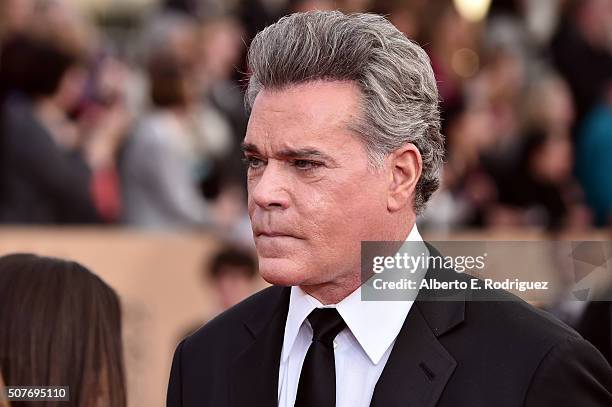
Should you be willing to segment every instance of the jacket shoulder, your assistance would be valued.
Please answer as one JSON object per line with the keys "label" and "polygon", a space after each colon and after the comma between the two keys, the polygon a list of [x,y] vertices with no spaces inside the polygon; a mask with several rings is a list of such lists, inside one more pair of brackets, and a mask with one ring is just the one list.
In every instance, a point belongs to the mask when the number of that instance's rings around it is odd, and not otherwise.
{"label": "jacket shoulder", "polygon": [[452,271],[445,270],[434,274],[436,278],[445,280],[454,279],[464,282],[471,288],[471,280],[477,280],[480,289],[469,291],[465,295],[465,321],[468,327],[477,329],[478,333],[500,340],[519,337],[526,341],[557,343],[568,338],[580,338],[579,334],[573,329],[549,313],[537,308],[510,292],[500,289],[484,289],[484,283],[481,279]]}
{"label": "jacket shoulder", "polygon": [[245,322],[256,317],[264,320],[275,311],[285,292],[285,287],[271,286],[256,293],[215,317],[186,338],[184,340],[183,352],[190,353],[190,352],[212,344],[219,346],[224,343],[229,346],[236,341],[245,337],[250,338]]}
{"label": "jacket shoulder", "polygon": [[580,338],[579,334],[573,329],[549,313],[537,308],[508,292],[501,291],[498,295],[499,301],[482,301],[466,302],[466,316],[478,321],[479,325],[491,327],[492,333],[497,333],[507,338],[520,337],[528,341],[545,342],[551,345],[570,338]]}

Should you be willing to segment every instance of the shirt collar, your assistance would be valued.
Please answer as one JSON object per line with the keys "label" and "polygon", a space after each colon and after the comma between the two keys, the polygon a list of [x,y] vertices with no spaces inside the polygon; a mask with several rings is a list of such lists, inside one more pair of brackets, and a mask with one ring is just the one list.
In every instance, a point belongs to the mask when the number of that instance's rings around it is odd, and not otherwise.
{"label": "shirt collar", "polygon": [[[298,286],[293,286],[291,290],[289,307],[285,330],[281,361],[286,362],[297,337],[300,328],[311,311],[316,308],[335,307],[373,364],[378,364],[386,351],[396,338],[414,301],[361,301],[361,286],[337,304],[325,306],[316,299],[306,293]],[[415,224],[404,241],[423,241]]]}

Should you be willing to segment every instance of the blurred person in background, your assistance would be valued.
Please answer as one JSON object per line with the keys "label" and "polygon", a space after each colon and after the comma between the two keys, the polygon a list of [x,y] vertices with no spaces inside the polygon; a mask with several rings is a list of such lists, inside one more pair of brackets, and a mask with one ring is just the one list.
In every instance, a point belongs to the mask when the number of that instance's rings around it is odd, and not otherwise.
{"label": "blurred person in background", "polygon": [[498,203],[495,207],[490,220],[491,224],[503,222],[506,226],[542,228],[552,232],[584,230],[590,226],[592,221],[591,214],[585,203],[582,189],[573,175],[574,149],[571,140],[571,131],[575,116],[572,99],[565,81],[548,69],[531,78],[529,89],[519,97],[521,111],[517,115],[519,136],[515,137],[512,147],[503,152],[502,157],[493,157],[495,161],[500,161],[505,157],[507,161],[505,165],[489,164],[498,188]]}
{"label": "blurred person in background", "polygon": [[224,148],[221,159],[225,161],[224,166],[225,177],[242,182],[244,178],[244,168],[240,161],[241,153],[239,147],[246,128],[248,118],[244,107],[242,90],[239,83],[234,80],[234,75],[240,68],[241,59],[245,49],[243,39],[245,34],[243,28],[237,19],[230,17],[209,18],[203,23],[198,35],[201,62],[198,66],[197,79],[201,94],[200,102],[204,108],[205,116],[201,118],[204,123],[208,122],[208,132],[217,134],[219,141],[226,142],[228,136],[224,135],[230,132],[231,146]]}
{"label": "blurred person in background", "polygon": [[116,152],[122,141],[129,119],[121,107],[116,105],[99,111],[95,119],[90,115],[88,122],[79,120],[78,113],[88,76],[91,37],[88,26],[71,10],[64,7],[61,3],[42,2],[34,17],[38,25],[8,39],[3,43],[3,81],[6,85],[2,113],[1,130],[0,211],[0,221],[7,223],[76,223],[111,222],[119,219],[120,200],[115,169]]}
{"label": "blurred person in background", "polygon": [[486,104],[491,114],[491,122],[490,131],[495,139],[483,154],[483,164],[493,177],[496,172],[508,170],[516,160],[523,128],[522,107],[524,103],[525,92],[528,87],[528,63],[527,54],[519,26],[510,20],[499,19],[490,23],[482,39],[484,43],[481,51],[482,66],[477,75],[466,90],[466,97],[479,100],[481,104]]}
{"label": "blurred person in background", "polygon": [[560,76],[553,72],[549,71],[538,75],[530,84],[524,98],[524,112],[522,113],[525,117],[523,127],[527,129],[539,129],[567,136],[571,136],[571,130],[575,120],[575,110],[570,90],[566,82]]}
{"label": "blurred person in background", "polygon": [[219,312],[225,311],[254,293],[258,279],[256,259],[252,253],[243,249],[228,246],[218,252],[213,258],[205,272],[205,282],[212,282],[214,288],[219,298]]}
{"label": "blurred person in background", "polygon": [[579,125],[584,117],[602,97],[602,85],[612,78],[612,40],[610,32],[612,31],[612,0],[571,0],[567,2],[564,15],[550,44],[551,55],[555,65],[563,77],[567,80],[573,95]]}
{"label": "blurred person in background", "polygon": [[123,165],[123,183],[126,208],[125,216],[128,223],[139,226],[151,228],[176,228],[209,225],[213,224],[213,216],[198,188],[198,174],[204,164],[203,149],[192,114],[194,99],[191,82],[192,79],[189,62],[164,50],[150,57],[148,68],[151,94],[152,109],[141,117],[125,153]]}
{"label": "blurred person in background", "polygon": [[612,114],[612,81],[605,87],[606,91],[603,98],[585,118],[582,125],[579,129],[577,144],[577,165],[576,172],[584,189],[587,201],[594,213],[597,226],[603,226],[612,224]]}
{"label": "blurred person in background", "polygon": [[488,104],[467,100],[446,107],[446,119],[443,125],[443,131],[445,138],[446,156],[442,171],[442,182],[441,189],[433,194],[431,203],[425,211],[420,223],[426,228],[444,231],[468,227],[484,226],[486,213],[497,198],[497,191],[492,178],[487,172],[482,163],[482,155],[491,148],[495,141],[495,134],[493,130],[493,114]]}
{"label": "blurred person in background", "polygon": [[520,157],[517,165],[500,180],[499,210],[503,209],[516,215],[516,222],[513,226],[533,226],[556,232],[586,229],[591,222],[590,213],[584,204],[581,189],[572,175],[573,157],[571,140],[568,135],[539,131],[534,131],[523,139]]}
{"label": "blurred person in background", "polygon": [[[121,311],[118,295],[95,274],[76,262],[27,254],[13,254],[0,257],[0,375],[7,386],[68,386],[70,401],[67,405],[78,407],[126,407],[126,395],[121,336]],[[44,405],[39,402],[19,402],[18,405],[31,406]],[[45,401],[44,406],[56,403]]]}
{"label": "blurred person in background", "polygon": [[476,40],[480,27],[476,24],[471,24],[458,13],[451,1],[446,0],[429,4],[422,14],[423,19],[418,42],[424,46],[431,59],[435,75],[439,85],[443,111],[457,104],[461,103],[464,81],[475,73],[474,66],[463,65],[463,61],[466,55],[464,50],[476,50]]}
{"label": "blurred person in background", "polygon": [[[257,271],[257,261],[251,249],[235,245],[227,242],[211,259],[205,263],[201,269],[200,279],[203,287],[208,292],[211,286],[214,292],[213,296],[216,300],[209,314],[213,317],[225,311],[248,297],[257,291],[257,284],[260,280]],[[192,333],[209,320],[199,320],[180,333],[177,339],[181,340]]]}
{"label": "blurred person in background", "polygon": [[[15,51],[16,45],[19,45],[19,41],[15,41],[15,38],[20,38],[22,33],[31,23],[34,12],[34,0],[7,0],[0,3],[0,124],[2,119],[3,105],[7,95],[16,84],[13,83],[18,76],[18,72],[14,72],[17,64],[13,60],[13,64],[10,63],[14,58],[10,51]],[[5,189],[2,184],[2,162],[3,158],[0,153],[0,202],[4,201],[2,197]],[[0,147],[3,139],[3,129],[0,125]],[[7,43],[13,45],[7,47]]]}
{"label": "blurred person in background", "polygon": [[33,13],[35,5],[35,0],[4,0],[0,5],[0,42],[15,33],[24,30],[31,21],[31,17]]}

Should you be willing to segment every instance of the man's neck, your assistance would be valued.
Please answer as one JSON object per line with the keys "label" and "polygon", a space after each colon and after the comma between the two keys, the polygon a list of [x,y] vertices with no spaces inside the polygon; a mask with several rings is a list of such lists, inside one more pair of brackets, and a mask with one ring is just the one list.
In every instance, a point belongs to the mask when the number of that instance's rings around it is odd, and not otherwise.
{"label": "man's neck", "polygon": [[358,274],[355,279],[355,272],[343,281],[326,283],[315,285],[304,285],[299,287],[309,295],[316,299],[324,305],[337,304],[361,286],[361,281]]}
{"label": "man's neck", "polygon": [[[326,283],[310,285],[301,285],[300,288],[309,295],[315,298],[324,305],[337,304],[352,293],[362,285],[361,272],[360,267],[353,272],[341,277],[336,280]],[[415,226],[414,221],[407,230],[400,231],[393,236],[390,237],[390,241],[405,241]]]}

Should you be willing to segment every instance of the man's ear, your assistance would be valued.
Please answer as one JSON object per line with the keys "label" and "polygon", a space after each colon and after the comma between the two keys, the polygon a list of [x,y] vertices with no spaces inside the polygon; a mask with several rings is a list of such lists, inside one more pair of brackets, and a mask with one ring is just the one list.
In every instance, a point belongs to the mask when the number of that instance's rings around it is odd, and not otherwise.
{"label": "man's ear", "polygon": [[408,205],[412,205],[414,192],[422,171],[422,158],[420,152],[414,144],[410,143],[399,148],[387,156],[387,162],[389,170],[389,180],[387,206],[388,210],[392,212],[398,211]]}

